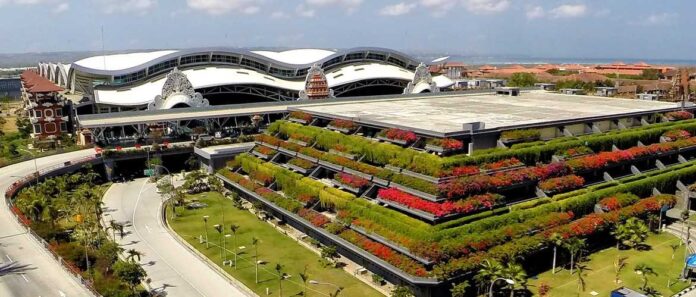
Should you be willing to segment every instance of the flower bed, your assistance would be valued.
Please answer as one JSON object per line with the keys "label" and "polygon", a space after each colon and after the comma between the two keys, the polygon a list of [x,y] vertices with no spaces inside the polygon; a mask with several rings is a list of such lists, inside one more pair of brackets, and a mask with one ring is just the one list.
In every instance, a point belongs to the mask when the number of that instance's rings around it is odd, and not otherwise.
{"label": "flower bed", "polygon": [[601,199],[598,203],[602,209],[602,210],[607,211],[613,211],[618,209],[624,206],[633,204],[639,200],[640,198],[634,194],[621,193],[614,195]]}
{"label": "flower bed", "polygon": [[531,141],[539,139],[540,135],[540,131],[535,129],[526,129],[522,130],[515,130],[503,131],[500,138],[502,142],[508,143],[512,142]]}
{"label": "flower bed", "polygon": [[446,138],[438,139],[440,138],[429,138],[426,143],[426,150],[428,150],[442,153],[447,152],[458,151],[463,149],[464,145],[462,141],[454,139]]}
{"label": "flower bed", "polygon": [[395,128],[390,128],[382,131],[377,135],[386,140],[401,144],[406,144],[411,143],[417,140],[417,136],[414,132]]}
{"label": "flower bed", "polygon": [[561,150],[557,151],[554,155],[568,159],[574,158],[585,155],[591,154],[595,153],[589,147],[583,146],[576,146],[578,147],[574,147]]}
{"label": "flower bed", "polygon": [[666,141],[674,141],[679,140],[686,139],[691,137],[691,133],[687,132],[689,131],[678,129],[674,129],[676,130],[671,130],[666,132],[662,135]]}
{"label": "flower bed", "polygon": [[333,120],[328,124],[328,128],[346,133],[348,133],[357,129],[357,125],[352,121],[348,120],[337,119]]}
{"label": "flower bed", "polygon": [[507,169],[517,167],[524,166],[524,163],[515,158],[509,158],[511,159],[506,159],[494,162],[483,164],[480,168],[487,171],[495,171]]}
{"label": "flower bed", "polygon": [[352,243],[400,269],[410,274],[417,276],[424,277],[428,275],[426,268],[414,260],[396,252],[387,246],[369,239],[366,237],[352,230],[345,230],[339,234],[340,237]]}
{"label": "flower bed", "polygon": [[264,186],[268,186],[273,180],[273,176],[270,175],[260,171],[257,171],[249,173],[249,177],[254,180],[258,182],[260,184]]}
{"label": "flower bed", "polygon": [[313,118],[311,114],[300,111],[294,111],[290,113],[289,118],[290,120],[304,124],[311,122],[312,118]]}
{"label": "flower bed", "polygon": [[563,192],[579,188],[583,186],[585,181],[582,177],[575,175],[567,175],[561,177],[553,178],[540,182],[538,186],[543,191],[547,193],[554,193]]}
{"label": "flower bed", "polygon": [[308,221],[313,225],[317,227],[323,227],[327,224],[331,222],[331,220],[327,217],[313,210],[304,208],[298,211],[297,214]]}
{"label": "flower bed", "polygon": [[686,111],[675,111],[673,112],[669,112],[665,114],[665,117],[670,121],[678,121],[682,120],[693,119],[694,115],[690,112]]}
{"label": "flower bed", "polygon": [[287,162],[290,164],[303,169],[307,170],[311,169],[315,167],[314,163],[311,162],[304,159],[298,158],[294,158]]}
{"label": "flower bed", "polygon": [[501,201],[503,196],[491,194],[481,195],[474,196],[465,200],[456,202],[450,201],[439,203],[427,201],[394,188],[378,190],[378,197],[385,200],[395,202],[411,208],[429,213],[437,217],[442,217],[454,214],[464,214],[485,208],[490,209]]}
{"label": "flower bed", "polygon": [[276,150],[269,148],[265,146],[256,146],[253,151],[254,155],[255,155],[263,159],[267,159],[276,154],[277,152]]}
{"label": "flower bed", "polygon": [[335,174],[334,179],[344,185],[345,185],[358,189],[365,187],[369,184],[368,180],[361,177],[356,176],[344,173],[339,173]]}

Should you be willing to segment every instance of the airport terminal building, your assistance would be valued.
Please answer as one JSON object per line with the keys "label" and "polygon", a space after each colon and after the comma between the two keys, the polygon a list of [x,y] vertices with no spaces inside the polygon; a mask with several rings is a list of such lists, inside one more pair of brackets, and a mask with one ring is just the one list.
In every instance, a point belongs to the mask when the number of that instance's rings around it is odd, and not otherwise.
{"label": "airport terminal building", "polygon": [[[304,98],[312,99],[318,94],[325,94],[321,97],[346,97],[372,95],[403,94],[407,88],[410,93],[435,92],[442,88],[451,86],[453,82],[445,76],[430,77],[427,71],[419,71],[420,61],[396,51],[382,48],[357,48],[335,51],[319,49],[300,49],[277,52],[222,48],[171,50],[98,56],[82,59],[71,64],[51,63],[40,63],[37,68],[40,74],[66,89],[68,93],[81,99],[78,106],[91,108],[91,113],[103,113],[157,108],[162,109],[197,106],[278,101],[292,101]],[[199,98],[193,98],[196,93],[200,94]],[[406,88],[413,81],[413,87]]]}

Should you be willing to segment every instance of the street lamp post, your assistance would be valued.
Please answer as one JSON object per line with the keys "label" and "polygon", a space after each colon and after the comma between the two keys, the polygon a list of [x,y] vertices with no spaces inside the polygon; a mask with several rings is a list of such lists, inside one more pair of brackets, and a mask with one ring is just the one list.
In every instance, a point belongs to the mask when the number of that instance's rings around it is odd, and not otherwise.
{"label": "street lamp post", "polygon": [[505,278],[498,278],[494,280],[493,280],[489,288],[489,297],[492,297],[493,295],[493,287],[495,283],[499,280],[504,280],[507,284],[512,285],[516,284],[515,283],[513,280]]}
{"label": "street lamp post", "polygon": [[207,225],[208,220],[209,216],[208,215],[204,215],[206,216],[203,216],[204,223],[205,239],[206,245],[206,249],[209,248],[208,236]]}
{"label": "street lamp post", "polygon": [[227,250],[226,246],[227,238],[231,237],[231,234],[225,234],[224,237],[223,247],[224,253],[223,264],[224,266],[227,261]]}
{"label": "street lamp post", "polygon": [[334,297],[338,296],[338,295],[344,288],[332,283],[325,282],[321,282],[316,280],[309,280],[308,283],[314,285],[321,285],[334,286],[332,287],[336,288],[336,292],[332,295],[330,296]]}

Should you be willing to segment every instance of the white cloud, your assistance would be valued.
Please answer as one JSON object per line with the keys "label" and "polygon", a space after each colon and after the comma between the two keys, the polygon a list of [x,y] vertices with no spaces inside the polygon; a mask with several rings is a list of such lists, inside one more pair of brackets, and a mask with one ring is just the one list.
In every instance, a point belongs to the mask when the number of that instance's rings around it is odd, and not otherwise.
{"label": "white cloud", "polygon": [[53,12],[57,14],[62,13],[68,10],[69,10],[70,6],[69,3],[65,2],[58,4],[53,11]]}
{"label": "white cloud", "polygon": [[283,11],[275,11],[271,13],[270,17],[276,19],[288,18],[289,16]]}
{"label": "white cloud", "polygon": [[397,16],[407,14],[412,10],[418,5],[415,3],[408,3],[403,2],[392,5],[389,5],[382,8],[379,13],[380,15],[391,16]]}
{"label": "white cloud", "polygon": [[507,10],[510,6],[510,1],[506,0],[464,0],[464,5],[467,10],[472,13],[477,14],[489,14],[498,13]]}
{"label": "white cloud", "polygon": [[421,0],[420,5],[426,8],[431,10],[433,15],[437,17],[444,15],[460,2],[456,0]]}
{"label": "white cloud", "polygon": [[103,5],[102,9],[105,13],[109,14],[116,13],[129,13],[134,12],[138,14],[145,14],[149,10],[157,6],[157,0],[100,0],[99,2]]}
{"label": "white cloud", "polygon": [[246,14],[254,14],[261,10],[257,4],[261,1],[249,0],[187,0],[187,4],[191,9],[200,10],[212,15],[219,15],[234,11]]}
{"label": "white cloud", "polygon": [[531,7],[527,8],[526,15],[527,18],[530,19],[536,19],[544,17],[546,13],[545,12],[544,8],[540,6],[534,6],[536,7]]}
{"label": "white cloud", "polygon": [[315,16],[316,12],[317,11],[313,8],[307,7],[306,5],[302,4],[301,4],[297,6],[295,12],[296,10],[297,15],[301,16],[302,17],[311,18]]}
{"label": "white cloud", "polygon": [[587,7],[583,4],[577,4],[573,5],[567,4],[565,5],[561,5],[551,10],[550,13],[554,18],[571,18],[580,17],[585,15],[587,11]]}
{"label": "white cloud", "polygon": [[658,14],[653,14],[647,17],[645,21],[646,24],[651,25],[657,25],[664,24],[669,22],[673,19],[677,17],[677,13],[656,13]]}
{"label": "white cloud", "polygon": [[305,6],[309,9],[313,9],[316,7],[330,7],[339,6],[343,7],[346,11],[346,13],[351,14],[360,7],[364,0],[305,0]]}

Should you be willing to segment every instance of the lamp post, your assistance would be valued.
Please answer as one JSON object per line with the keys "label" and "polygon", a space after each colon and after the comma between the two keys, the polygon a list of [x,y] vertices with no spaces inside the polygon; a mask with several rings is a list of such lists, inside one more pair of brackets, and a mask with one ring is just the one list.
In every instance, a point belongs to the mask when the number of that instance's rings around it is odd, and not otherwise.
{"label": "lamp post", "polygon": [[223,255],[222,244],[224,238],[222,226],[219,224],[215,224],[214,227],[219,234],[219,240],[218,245],[220,249],[220,255],[221,259],[223,259]]}
{"label": "lamp post", "polygon": [[206,249],[209,248],[208,237],[207,224],[209,217],[210,216],[206,215],[204,216],[203,217],[204,223],[205,239],[206,245]]}
{"label": "lamp post", "polygon": [[309,280],[308,283],[314,285],[321,285],[334,286],[332,287],[336,288],[336,292],[332,295],[329,295],[333,297],[339,296],[338,295],[344,288],[332,283],[325,282],[321,282],[316,280]]}
{"label": "lamp post", "polygon": [[227,261],[227,250],[226,246],[227,238],[231,237],[231,234],[225,234],[224,237],[223,247],[224,253],[223,264],[224,266]]}
{"label": "lamp post", "polygon": [[505,278],[498,278],[494,280],[493,280],[489,288],[489,297],[492,297],[493,295],[493,287],[495,283],[499,280],[504,280],[507,284],[512,285],[516,284],[515,283],[513,280]]}

